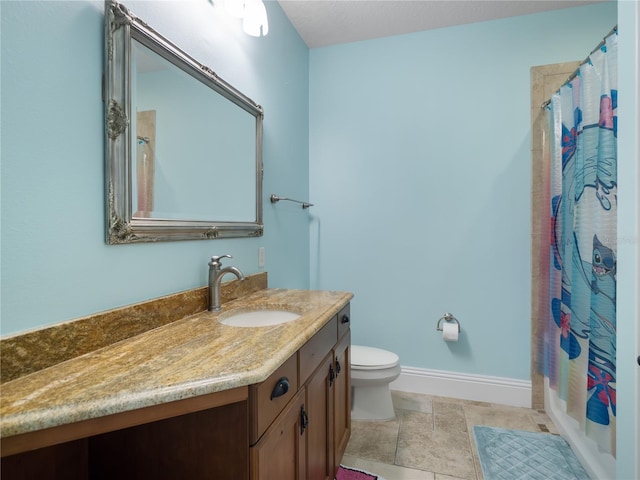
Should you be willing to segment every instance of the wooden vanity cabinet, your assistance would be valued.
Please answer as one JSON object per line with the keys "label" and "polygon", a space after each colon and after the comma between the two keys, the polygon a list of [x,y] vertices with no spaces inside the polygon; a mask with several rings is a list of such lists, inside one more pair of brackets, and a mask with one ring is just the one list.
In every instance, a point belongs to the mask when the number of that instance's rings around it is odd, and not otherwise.
{"label": "wooden vanity cabinet", "polygon": [[[351,433],[350,411],[351,405],[350,360],[350,332],[348,320],[349,305],[334,317],[276,372],[268,380],[250,388],[250,401],[252,416],[250,431],[261,435],[265,418],[273,417],[274,403],[263,396],[262,401],[258,401],[259,393],[276,389],[284,370],[291,371],[291,358],[297,358],[299,388],[296,394],[259,439],[252,439],[251,454],[251,480],[292,480],[296,479],[315,480],[333,480]],[[340,322],[346,316],[347,322]]]}

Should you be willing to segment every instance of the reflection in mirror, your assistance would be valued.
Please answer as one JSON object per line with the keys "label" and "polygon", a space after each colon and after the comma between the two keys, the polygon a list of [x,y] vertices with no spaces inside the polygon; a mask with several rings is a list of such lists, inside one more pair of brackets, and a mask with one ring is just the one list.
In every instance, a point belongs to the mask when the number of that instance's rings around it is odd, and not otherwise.
{"label": "reflection in mirror", "polygon": [[262,108],[173,45],[117,2],[108,2],[106,12],[106,48],[105,97],[109,101],[106,115],[107,185],[107,242],[111,244],[137,242],[255,236],[262,235],[261,174]]}

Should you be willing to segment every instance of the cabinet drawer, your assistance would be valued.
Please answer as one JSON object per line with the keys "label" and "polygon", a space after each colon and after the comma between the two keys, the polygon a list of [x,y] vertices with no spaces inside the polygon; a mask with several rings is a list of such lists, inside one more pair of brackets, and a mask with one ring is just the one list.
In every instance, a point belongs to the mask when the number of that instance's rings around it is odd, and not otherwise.
{"label": "cabinet drawer", "polygon": [[300,383],[304,384],[309,377],[334,346],[337,341],[338,321],[338,317],[334,316],[322,329],[303,345],[299,352],[300,356],[299,358],[300,368],[299,373]]}
{"label": "cabinet drawer", "polygon": [[251,418],[250,427],[250,444],[253,445],[296,393],[299,385],[297,371],[298,365],[296,352],[272,374],[267,380],[249,387],[249,405]]}
{"label": "cabinet drawer", "polygon": [[345,333],[350,329],[350,304],[347,304],[338,314],[337,318],[338,326],[338,339],[342,338]]}

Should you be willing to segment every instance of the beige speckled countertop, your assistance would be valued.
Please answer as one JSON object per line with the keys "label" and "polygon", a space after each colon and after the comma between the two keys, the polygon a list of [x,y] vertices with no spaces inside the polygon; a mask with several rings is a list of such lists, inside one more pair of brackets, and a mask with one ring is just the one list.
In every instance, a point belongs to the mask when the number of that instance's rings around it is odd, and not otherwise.
{"label": "beige speckled countertop", "polygon": [[[86,354],[2,384],[0,411],[0,437],[7,437],[202,395],[249,385],[263,381],[347,304],[353,295],[347,292],[265,289],[223,304],[221,312],[201,312]],[[302,314],[300,318],[292,322],[268,327],[245,328],[222,325],[219,320],[233,310],[261,308],[282,309]]]}

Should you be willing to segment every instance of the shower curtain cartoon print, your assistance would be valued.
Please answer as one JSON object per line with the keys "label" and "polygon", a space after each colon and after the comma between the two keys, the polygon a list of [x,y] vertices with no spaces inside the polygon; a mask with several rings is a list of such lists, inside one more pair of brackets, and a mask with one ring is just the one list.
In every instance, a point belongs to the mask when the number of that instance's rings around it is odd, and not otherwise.
{"label": "shower curtain cartoon print", "polygon": [[551,152],[552,163],[551,182],[551,270],[550,286],[551,312],[548,333],[547,373],[552,387],[566,403],[567,413],[580,422],[587,436],[595,440],[600,448],[615,455],[616,391],[616,284],[617,136],[617,31],[606,39],[602,47],[591,54],[589,61],[583,64],[575,77],[552,96],[550,104]]}

